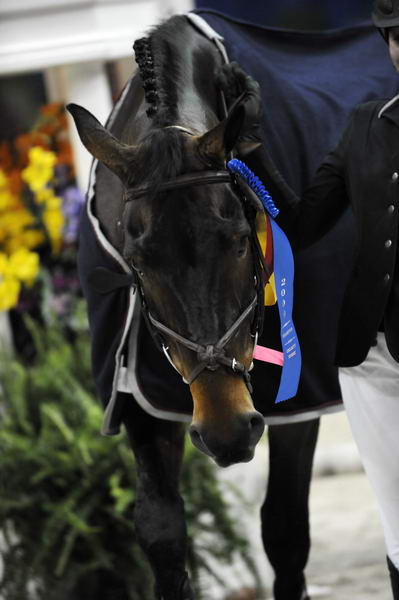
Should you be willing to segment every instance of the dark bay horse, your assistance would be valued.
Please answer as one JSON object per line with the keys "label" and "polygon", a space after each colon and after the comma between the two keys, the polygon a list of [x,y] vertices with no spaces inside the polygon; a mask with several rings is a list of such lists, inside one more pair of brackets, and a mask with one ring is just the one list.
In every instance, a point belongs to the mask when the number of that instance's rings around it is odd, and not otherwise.
{"label": "dark bay horse", "polygon": [[[193,401],[193,417],[189,431],[194,444],[222,466],[250,460],[264,429],[263,416],[254,408],[249,389],[249,374],[257,329],[263,309],[262,292],[265,272],[254,239],[254,208],[246,202],[240,189],[224,168],[231,151],[243,155],[258,144],[252,133],[259,121],[260,97],[256,83],[243,75],[243,94],[224,115],[218,80],[222,60],[218,49],[191,26],[184,17],[174,17],[154,30],[150,37],[135,44],[140,70],[131,83],[131,104],[109,132],[85,109],[76,105],[68,105],[83,143],[98,161],[95,208],[96,216],[108,240],[119,252],[130,271],[130,282],[141,296],[146,319],[154,335],[160,337],[174,366],[189,385]],[[194,598],[185,568],[186,534],[182,501],[178,491],[178,479],[183,447],[184,429],[181,424],[156,420],[131,401],[126,403],[122,418],[128,432],[138,465],[138,493],[135,509],[137,533],[154,571],[158,597],[164,600],[186,600]]]}
{"label": "dark bay horse", "polygon": [[[191,434],[195,444],[222,465],[250,459],[263,429],[263,421],[253,406],[248,389],[247,372],[251,363],[256,321],[254,273],[259,266],[251,239],[252,213],[238,190],[225,176],[224,164],[230,151],[243,155],[256,146],[260,104],[256,85],[242,74],[221,70],[223,61],[216,45],[192,27],[185,17],[174,17],[135,46],[139,70],[121,100],[118,113],[113,114],[105,130],[84,108],[71,107],[84,144],[98,160],[92,208],[107,239],[123,259],[117,261],[125,276],[108,273],[105,287],[133,284],[142,292],[144,313],[155,339],[161,337],[174,366],[190,385],[193,401]],[[225,36],[229,55],[243,64],[256,80],[268,75],[262,86],[265,108],[261,126],[274,160],[289,183],[298,194],[325,153],[332,147],[351,106],[372,96],[391,94],[393,75],[384,71],[385,58],[375,42],[371,52],[366,30],[321,36],[290,34],[230,22],[220,15],[206,14],[206,20]],[[333,290],[342,288],[344,266],[336,258],[328,263],[331,248],[317,247],[312,258],[298,256],[297,319],[302,321],[300,336],[306,362],[298,396],[278,407],[281,418],[269,427],[270,469],[266,498],[261,511],[263,544],[276,575],[274,593],[276,600],[304,600],[307,594],[303,572],[309,552],[308,499],[313,453],[317,436],[320,404],[334,405],[339,402],[339,389],[332,365],[335,320],[339,299]],[[185,570],[186,537],[183,505],[177,489],[185,428],[179,423],[154,418],[140,407],[137,394],[118,394],[118,417],[125,423],[137,460],[139,480],[135,514],[137,531],[155,573],[159,598],[180,600],[193,597]],[[110,294],[96,297],[81,272],[82,284],[92,310],[91,321],[94,363],[100,355],[105,366],[115,365],[119,350],[109,334],[120,312],[125,317],[125,304]],[[261,148],[249,154],[247,160],[279,201],[290,194]],[[271,403],[265,413],[275,419],[273,378],[257,367],[254,372],[256,408],[259,396],[270,395]],[[354,56],[368,56],[370,76],[362,80],[351,60],[351,49],[355,48]],[[83,225],[80,246],[93,253],[96,245],[86,239],[90,230]],[[348,262],[343,240],[349,236],[338,231],[333,244],[343,248],[343,263]],[[340,78],[331,78],[331,59],[338,51]],[[101,310],[95,303],[100,297],[109,310],[99,326],[96,320]],[[226,116],[218,88],[225,87],[230,111]],[[283,420],[291,413],[306,420]],[[154,383],[164,391],[158,371]],[[289,55],[278,53],[279,42]],[[342,80],[347,81],[346,94],[342,94]],[[264,330],[275,328],[269,318]],[[107,432],[118,432],[112,421]],[[100,369],[100,388],[105,378]],[[232,370],[233,360],[241,366]],[[265,49],[260,40],[269,40]],[[313,125],[321,118],[320,128]]]}
{"label": "dark bay horse", "polygon": [[[257,318],[255,306],[250,307],[257,293],[253,278],[259,266],[251,239],[252,209],[244,204],[239,189],[222,178],[230,151],[242,155],[256,147],[256,128],[259,123],[260,100],[255,83],[241,75],[227,116],[222,107],[219,86],[235,87],[228,69],[221,70],[223,61],[218,49],[183,17],[175,17],[153,31],[149,38],[135,46],[139,72],[133,79],[117,113],[105,130],[92,115],[80,107],[70,106],[84,145],[98,159],[93,210],[107,239],[123,259],[127,279],[142,293],[148,325],[155,338],[159,332],[175,367],[190,384],[193,401],[193,419],[190,431],[194,443],[222,465],[250,459],[263,430],[263,418],[254,408],[248,388],[247,372],[251,364]],[[193,597],[185,568],[186,538],[183,503],[177,489],[185,429],[180,423],[153,418],[128,396],[120,405],[120,417],[126,427],[138,464],[138,492],[135,505],[135,519],[138,536],[154,570],[158,598],[165,600],[186,600]],[[274,593],[276,600],[305,600],[306,588],[303,573],[309,552],[308,497],[313,453],[317,437],[318,419],[269,427],[270,469],[266,499],[261,511],[263,544],[276,575]],[[307,130],[292,146],[285,148],[286,135],[281,136],[282,123],[274,130],[275,120],[267,130],[267,141],[282,154],[283,174],[293,171],[303,177],[308,174],[306,140],[314,147],[314,139]],[[92,353],[107,356],[114,365],[116,349],[106,337],[100,345],[97,334]],[[119,301],[109,302],[110,314],[97,330],[114,328],[114,314],[122,309]],[[214,346],[233,329],[221,351]],[[268,392],[269,379],[262,378],[261,393]],[[98,311],[95,305],[91,323],[92,333]],[[231,369],[233,359],[242,366],[239,371]],[[93,295],[82,276],[85,294]],[[81,247],[93,247],[81,236]],[[271,174],[263,160],[258,167]],[[302,336],[309,329],[306,315]],[[292,128],[292,115],[284,127]],[[265,86],[266,93],[274,93],[273,87]],[[260,59],[255,67],[263,69]],[[256,163],[251,153],[247,159]],[[222,361],[230,358],[229,367]]]}

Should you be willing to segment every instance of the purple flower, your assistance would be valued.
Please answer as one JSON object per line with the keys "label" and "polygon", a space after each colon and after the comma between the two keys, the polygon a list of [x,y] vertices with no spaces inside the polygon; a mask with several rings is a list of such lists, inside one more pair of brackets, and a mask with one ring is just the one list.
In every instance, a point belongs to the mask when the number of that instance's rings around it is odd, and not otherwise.
{"label": "purple flower", "polygon": [[66,221],[63,234],[64,238],[67,243],[72,243],[76,241],[77,237],[81,212],[84,205],[85,199],[84,194],[75,186],[69,186],[62,192],[63,200],[63,206],[62,208]]}

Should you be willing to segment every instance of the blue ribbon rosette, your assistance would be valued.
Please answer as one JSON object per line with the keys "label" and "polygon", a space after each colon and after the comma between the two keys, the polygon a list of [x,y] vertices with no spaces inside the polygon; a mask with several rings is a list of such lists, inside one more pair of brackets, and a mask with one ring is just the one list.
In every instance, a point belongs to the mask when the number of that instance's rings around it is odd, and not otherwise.
{"label": "blue ribbon rosette", "polygon": [[290,244],[285,234],[275,221],[279,211],[274,204],[272,198],[260,180],[249,168],[246,164],[237,159],[232,159],[226,164],[229,170],[239,175],[255,193],[262,203],[267,218],[270,218],[274,252],[274,271],[277,301],[280,319],[280,333],[283,356],[282,372],[275,404],[291,398],[296,395],[301,371],[301,351],[292,316],[293,304],[294,260]]}

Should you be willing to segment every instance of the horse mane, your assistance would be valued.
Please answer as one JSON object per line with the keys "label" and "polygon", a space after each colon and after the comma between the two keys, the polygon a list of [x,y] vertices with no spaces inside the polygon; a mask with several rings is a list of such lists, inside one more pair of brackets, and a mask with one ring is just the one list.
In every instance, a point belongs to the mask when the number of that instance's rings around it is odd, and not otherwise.
{"label": "horse mane", "polygon": [[179,88],[183,86],[183,78],[185,71],[181,48],[185,48],[181,38],[190,33],[189,25],[186,18],[182,15],[177,15],[155,27],[147,37],[136,40],[133,46],[146,101],[149,106],[147,110],[147,116],[153,120],[155,126],[162,127],[175,123],[178,118],[178,102]]}

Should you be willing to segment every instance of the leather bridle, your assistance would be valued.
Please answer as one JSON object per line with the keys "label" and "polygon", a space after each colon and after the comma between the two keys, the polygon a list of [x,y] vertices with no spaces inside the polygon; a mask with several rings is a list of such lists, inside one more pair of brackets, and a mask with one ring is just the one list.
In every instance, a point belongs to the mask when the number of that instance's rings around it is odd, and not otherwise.
{"label": "leather bridle", "polygon": [[[250,237],[255,277],[255,296],[222,337],[214,344],[199,344],[179,334],[155,318],[149,311],[140,279],[142,275],[132,264],[133,271],[125,274],[114,272],[102,267],[97,267],[89,276],[89,283],[97,293],[106,294],[120,288],[131,286],[138,291],[141,303],[143,317],[157,347],[163,351],[174,368],[181,374],[173,362],[168,352],[169,348],[164,339],[164,335],[181,345],[197,353],[198,363],[185,379],[182,375],[184,383],[191,384],[206,369],[213,371],[223,366],[242,376],[251,393],[249,369],[234,357],[226,356],[225,347],[244,321],[248,318],[255,308],[255,313],[251,327],[251,334],[254,340],[254,347],[263,327],[264,295],[264,288],[271,275],[271,270],[266,263],[258,238],[256,228],[256,215],[259,208],[250,192],[245,193],[245,184],[238,180],[236,175],[227,170],[213,170],[184,174],[163,183],[157,188],[156,193],[201,185],[211,185],[225,183],[232,185],[240,197],[251,231]],[[146,195],[154,194],[154,188],[150,185],[125,189],[125,199],[126,203]]]}
{"label": "leather bridle", "polygon": [[[206,369],[214,371],[221,366],[227,367],[234,372],[243,376],[248,388],[251,392],[249,369],[233,357],[226,356],[225,347],[241,325],[255,309],[256,313],[252,323],[251,334],[254,339],[254,346],[258,336],[261,332],[263,324],[264,288],[271,275],[271,271],[265,261],[257,236],[255,220],[257,209],[238,183],[236,176],[227,170],[208,171],[181,175],[160,185],[156,192],[161,192],[202,185],[226,183],[232,184],[238,192],[244,207],[244,211],[250,225],[252,254],[254,260],[255,282],[256,294],[250,303],[243,311],[223,336],[214,344],[203,345],[195,342],[181,335],[156,319],[150,312],[148,308],[138,274],[135,272],[134,285],[139,292],[144,319],[151,334],[156,344],[165,354],[172,366],[180,373],[168,353],[169,349],[163,338],[163,334],[167,336],[179,344],[197,353],[198,363],[186,378],[182,376],[185,383],[190,384]],[[154,192],[150,185],[127,189],[128,202]]]}

